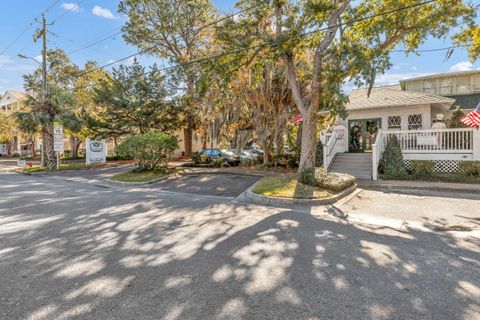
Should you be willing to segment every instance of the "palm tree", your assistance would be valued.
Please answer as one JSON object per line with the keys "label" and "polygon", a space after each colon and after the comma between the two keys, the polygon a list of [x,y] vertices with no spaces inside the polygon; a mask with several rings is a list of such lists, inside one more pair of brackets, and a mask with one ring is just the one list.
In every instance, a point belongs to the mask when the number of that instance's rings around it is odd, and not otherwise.
{"label": "palm tree", "polygon": [[[47,165],[48,169],[52,169],[56,166],[57,158],[54,149],[53,122],[58,122],[70,131],[75,132],[80,130],[82,125],[81,121],[71,109],[74,102],[70,94],[66,91],[52,86],[44,99],[43,95],[32,94],[27,101],[30,110],[18,112],[16,114],[20,129],[27,134],[40,133],[42,137],[46,155]],[[42,162],[42,166],[46,165]]]}

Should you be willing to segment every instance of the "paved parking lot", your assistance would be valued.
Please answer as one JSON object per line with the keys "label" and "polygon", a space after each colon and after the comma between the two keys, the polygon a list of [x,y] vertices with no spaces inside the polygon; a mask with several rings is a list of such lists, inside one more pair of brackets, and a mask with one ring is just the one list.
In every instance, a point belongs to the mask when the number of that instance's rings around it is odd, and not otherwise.
{"label": "paved parking lot", "polygon": [[162,190],[203,195],[208,195],[228,197],[236,197],[261,178],[260,176],[218,173],[212,173],[208,174],[200,173],[195,173],[189,174],[180,175],[156,182],[151,185],[151,187],[158,188]]}

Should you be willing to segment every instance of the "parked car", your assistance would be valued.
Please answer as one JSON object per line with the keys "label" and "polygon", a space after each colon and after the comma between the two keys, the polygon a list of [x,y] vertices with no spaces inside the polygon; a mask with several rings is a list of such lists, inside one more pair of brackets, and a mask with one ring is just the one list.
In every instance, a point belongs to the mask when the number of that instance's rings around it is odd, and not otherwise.
{"label": "parked car", "polygon": [[223,151],[219,149],[206,149],[202,151],[199,153],[207,156],[209,161],[213,159],[219,158],[223,158],[227,164],[232,165],[239,165],[240,163],[240,157],[232,153]]}
{"label": "parked car", "polygon": [[244,149],[245,150],[246,150],[258,156],[263,156],[263,150],[253,145]]}
{"label": "parked car", "polygon": [[250,160],[255,160],[259,156],[249,150],[243,149],[239,151],[238,149],[222,149],[221,151],[227,154],[228,155],[235,156],[239,157],[241,161]]}

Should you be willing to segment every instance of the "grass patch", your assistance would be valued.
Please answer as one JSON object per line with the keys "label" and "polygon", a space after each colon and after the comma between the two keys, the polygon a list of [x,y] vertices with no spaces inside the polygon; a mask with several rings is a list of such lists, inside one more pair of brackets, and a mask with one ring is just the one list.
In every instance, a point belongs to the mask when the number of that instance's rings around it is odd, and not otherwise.
{"label": "grass patch", "polygon": [[164,169],[157,169],[159,170],[150,171],[138,172],[132,171],[118,174],[112,177],[111,180],[123,182],[149,182],[154,180],[165,176],[171,173],[172,172]]}
{"label": "grass patch", "polygon": [[[78,170],[91,168],[96,166],[92,165],[87,166],[86,164],[80,163],[72,163],[70,164],[60,164],[58,172],[59,171],[61,171]],[[57,172],[56,168],[52,170],[51,170],[46,167],[36,166],[32,166],[31,168],[27,167],[19,169],[21,172],[26,173],[49,172]]]}
{"label": "grass patch", "polygon": [[460,174],[450,173],[440,174],[442,173],[435,173],[428,177],[417,177],[414,175],[408,175],[402,179],[397,178],[399,177],[391,178],[384,175],[380,175],[380,178],[384,180],[397,180],[414,181],[435,182],[458,183],[476,184],[480,184],[480,176],[473,176]]}
{"label": "grass patch", "polygon": [[297,177],[292,175],[288,176],[264,177],[255,186],[252,191],[253,193],[268,196],[302,199],[320,199],[332,196],[332,193],[327,190],[316,187],[303,184],[298,182]]}

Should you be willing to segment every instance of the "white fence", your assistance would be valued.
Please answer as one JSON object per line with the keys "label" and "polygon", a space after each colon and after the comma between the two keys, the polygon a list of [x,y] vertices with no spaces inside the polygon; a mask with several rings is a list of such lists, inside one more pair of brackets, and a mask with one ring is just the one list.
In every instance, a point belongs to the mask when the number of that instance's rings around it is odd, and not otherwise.
{"label": "white fence", "polygon": [[469,153],[469,154],[473,153],[474,139],[474,128],[463,128],[461,129],[435,129],[427,130],[405,131],[387,131],[383,133],[384,143],[385,143],[391,139],[391,137],[395,135],[398,139],[403,153],[427,153],[431,154],[444,153]]}

